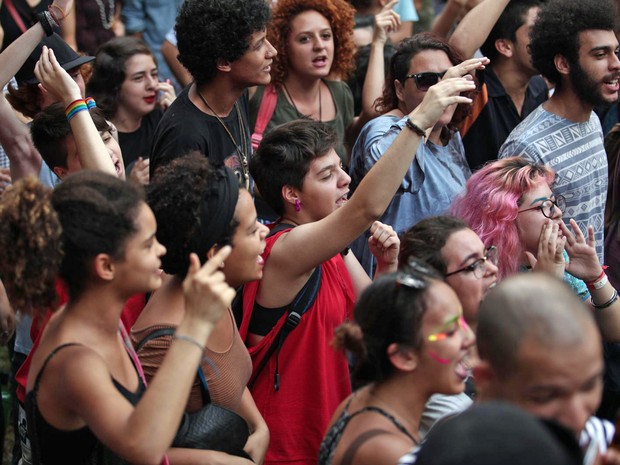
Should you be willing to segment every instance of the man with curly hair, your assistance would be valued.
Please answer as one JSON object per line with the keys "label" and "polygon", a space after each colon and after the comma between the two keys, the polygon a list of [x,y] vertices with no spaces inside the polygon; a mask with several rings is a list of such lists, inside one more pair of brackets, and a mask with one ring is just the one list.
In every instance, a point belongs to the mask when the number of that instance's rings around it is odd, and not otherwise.
{"label": "man with curly hair", "polygon": [[224,164],[234,170],[242,184],[249,186],[248,162],[252,151],[248,118],[248,97],[246,89],[252,85],[269,85],[271,65],[277,53],[266,37],[266,26],[270,17],[270,8],[265,0],[186,0],[180,10],[175,27],[179,52],[179,60],[192,75],[194,82],[184,90],[170,107],[158,125],[151,150],[150,165],[150,176],[154,176],[158,167],[195,150],[205,154],[214,165]]}
{"label": "man with curly hair", "polygon": [[534,162],[552,166],[557,173],[554,194],[565,196],[567,205],[564,218],[574,218],[583,232],[590,225],[594,226],[597,253],[603,264],[603,217],[608,185],[607,162],[600,123],[593,110],[596,105],[618,101],[620,66],[618,58],[618,41],[614,33],[615,9],[611,0],[599,0],[587,2],[580,0],[551,0],[543,5],[531,31],[530,51],[534,67],[555,86],[554,94],[513,130],[500,150],[499,157],[522,156]]}

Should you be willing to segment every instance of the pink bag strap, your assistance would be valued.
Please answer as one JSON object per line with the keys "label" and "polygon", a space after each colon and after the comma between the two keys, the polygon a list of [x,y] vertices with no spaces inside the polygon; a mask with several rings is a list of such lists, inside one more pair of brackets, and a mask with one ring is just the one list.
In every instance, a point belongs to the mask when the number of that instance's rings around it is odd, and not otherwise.
{"label": "pink bag strap", "polygon": [[21,18],[19,14],[13,4],[11,0],[5,0],[4,2],[8,10],[16,24],[22,32],[22,33],[26,32],[27,28]]}
{"label": "pink bag strap", "polygon": [[251,140],[253,149],[256,150],[262,139],[264,131],[273,115],[277,101],[277,91],[273,85],[269,84],[264,91],[260,106],[258,111],[257,118],[253,134],[251,136]]}

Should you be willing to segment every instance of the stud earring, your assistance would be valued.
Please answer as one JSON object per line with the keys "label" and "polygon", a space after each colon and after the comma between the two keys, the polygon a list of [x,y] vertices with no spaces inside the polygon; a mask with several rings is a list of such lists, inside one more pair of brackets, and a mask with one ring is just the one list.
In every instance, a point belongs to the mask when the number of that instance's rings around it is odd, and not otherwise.
{"label": "stud earring", "polygon": [[301,204],[299,199],[295,199],[295,201],[294,208],[296,212],[300,212],[301,210]]}

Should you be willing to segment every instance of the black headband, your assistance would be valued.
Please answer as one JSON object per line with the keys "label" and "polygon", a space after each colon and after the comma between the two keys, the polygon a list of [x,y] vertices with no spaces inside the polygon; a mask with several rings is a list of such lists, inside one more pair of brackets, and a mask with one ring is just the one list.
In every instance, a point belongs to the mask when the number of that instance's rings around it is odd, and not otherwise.
{"label": "black headband", "polygon": [[[223,167],[216,170],[214,178],[210,183],[202,205],[201,218],[201,237],[200,248],[206,252],[212,248],[215,244],[226,245],[230,240],[230,229],[239,196],[239,180],[232,170],[226,167]],[[207,257],[200,257],[202,262]]]}

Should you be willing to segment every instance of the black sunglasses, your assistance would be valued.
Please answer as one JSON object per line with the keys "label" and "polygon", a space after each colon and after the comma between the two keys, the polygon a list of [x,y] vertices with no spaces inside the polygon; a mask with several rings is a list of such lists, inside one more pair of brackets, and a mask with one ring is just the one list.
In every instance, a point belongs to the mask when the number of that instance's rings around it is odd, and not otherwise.
{"label": "black sunglasses", "polygon": [[426,91],[433,85],[437,84],[441,78],[445,75],[446,71],[436,73],[438,72],[425,72],[413,74],[407,74],[403,80],[403,85],[406,80],[412,78],[415,80],[416,86],[420,91]]}

